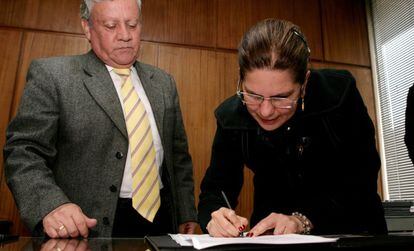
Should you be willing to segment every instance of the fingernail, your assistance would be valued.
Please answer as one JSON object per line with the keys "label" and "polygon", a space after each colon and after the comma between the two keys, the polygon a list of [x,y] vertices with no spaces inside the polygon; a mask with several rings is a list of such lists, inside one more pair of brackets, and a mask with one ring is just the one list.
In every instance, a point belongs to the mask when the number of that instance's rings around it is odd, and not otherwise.
{"label": "fingernail", "polygon": [[247,237],[252,237],[253,235],[253,233],[247,233]]}
{"label": "fingernail", "polygon": [[242,232],[244,228],[242,226],[238,228],[239,232]]}
{"label": "fingernail", "polygon": [[243,230],[247,227],[245,225],[242,225],[242,230]]}

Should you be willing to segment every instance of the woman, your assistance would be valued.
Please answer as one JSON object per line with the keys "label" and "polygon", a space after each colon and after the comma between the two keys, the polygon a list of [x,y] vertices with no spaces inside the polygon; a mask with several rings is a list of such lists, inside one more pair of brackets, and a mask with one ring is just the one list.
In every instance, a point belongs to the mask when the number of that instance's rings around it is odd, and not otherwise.
{"label": "woman", "polygon": [[203,230],[213,236],[236,236],[246,228],[248,220],[227,207],[222,195],[223,191],[234,209],[243,183],[243,168],[247,165],[254,173],[254,208],[250,221],[251,229],[247,236],[257,236],[271,231],[275,234],[302,233],[326,234],[345,233],[361,233],[382,234],[387,232],[381,202],[377,192],[377,175],[381,164],[376,149],[374,128],[351,74],[347,71],[329,70],[308,70],[310,52],[306,40],[299,27],[287,21],[268,19],[257,24],[244,35],[239,48],[240,77],[237,94],[223,102],[216,110],[217,129],[213,144],[211,162],[202,182],[199,206],[199,221]]}

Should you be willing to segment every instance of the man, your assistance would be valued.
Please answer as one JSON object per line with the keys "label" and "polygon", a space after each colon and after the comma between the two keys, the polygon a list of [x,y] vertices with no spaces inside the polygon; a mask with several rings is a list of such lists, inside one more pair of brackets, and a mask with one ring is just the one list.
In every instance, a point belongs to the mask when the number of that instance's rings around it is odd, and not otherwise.
{"label": "man", "polygon": [[18,113],[8,127],[6,144],[4,150],[7,181],[15,198],[22,218],[35,236],[44,231],[50,238],[129,236],[137,237],[171,232],[194,233],[196,214],[194,203],[192,169],[175,83],[171,76],[156,68],[136,61],[140,46],[141,18],[141,0],[114,0],[110,1],[84,0],[81,5],[82,26],[86,37],[91,43],[92,50],[84,55],[37,60],[33,61],[28,72],[27,83]]}

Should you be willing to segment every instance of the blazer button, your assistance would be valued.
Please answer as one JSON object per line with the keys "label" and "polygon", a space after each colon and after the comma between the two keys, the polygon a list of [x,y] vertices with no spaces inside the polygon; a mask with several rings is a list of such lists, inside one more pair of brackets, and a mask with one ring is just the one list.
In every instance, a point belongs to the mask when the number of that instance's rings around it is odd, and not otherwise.
{"label": "blazer button", "polygon": [[111,185],[110,188],[109,188],[111,192],[116,192],[117,191],[117,187],[115,185]]}
{"label": "blazer button", "polygon": [[110,223],[108,217],[104,217],[103,220],[103,224],[105,225],[109,225]]}
{"label": "blazer button", "polygon": [[122,152],[117,152],[116,155],[117,160],[118,159],[122,159],[124,155]]}

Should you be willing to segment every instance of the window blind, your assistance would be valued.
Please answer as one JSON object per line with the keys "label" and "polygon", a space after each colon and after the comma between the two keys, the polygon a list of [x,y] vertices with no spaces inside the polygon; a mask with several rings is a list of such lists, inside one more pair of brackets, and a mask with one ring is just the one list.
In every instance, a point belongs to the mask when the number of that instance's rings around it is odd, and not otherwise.
{"label": "window blind", "polygon": [[371,4],[373,31],[375,43],[376,62],[378,78],[378,90],[380,109],[380,117],[382,126],[383,148],[385,159],[383,163],[386,174],[386,199],[391,200],[414,200],[414,168],[412,162],[408,156],[408,152],[404,142],[405,126],[405,117],[406,101],[408,90],[414,83],[414,1],[408,0],[372,0]]}

